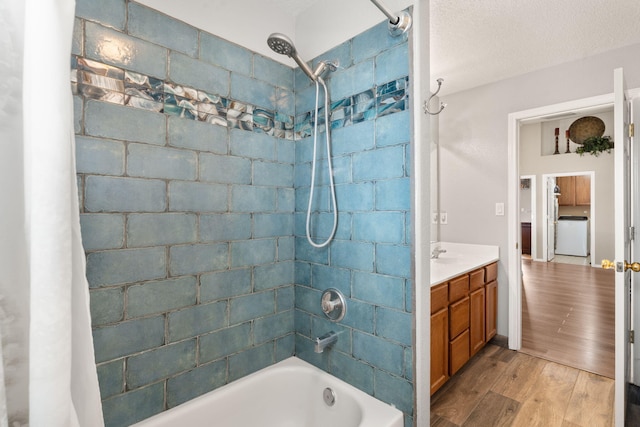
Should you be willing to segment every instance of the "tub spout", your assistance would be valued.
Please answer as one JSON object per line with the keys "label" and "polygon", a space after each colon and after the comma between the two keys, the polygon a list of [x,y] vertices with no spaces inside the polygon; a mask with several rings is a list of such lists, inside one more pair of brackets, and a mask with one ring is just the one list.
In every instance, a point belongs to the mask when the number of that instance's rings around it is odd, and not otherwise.
{"label": "tub spout", "polygon": [[319,337],[316,337],[314,341],[314,351],[317,353],[323,353],[324,349],[328,347],[337,341],[338,335],[333,331],[331,331]]}

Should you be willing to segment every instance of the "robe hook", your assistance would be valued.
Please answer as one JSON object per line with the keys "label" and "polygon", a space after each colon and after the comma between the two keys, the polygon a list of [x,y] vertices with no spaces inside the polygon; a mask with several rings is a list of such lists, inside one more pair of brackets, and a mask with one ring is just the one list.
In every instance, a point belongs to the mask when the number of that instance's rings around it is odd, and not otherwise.
{"label": "robe hook", "polygon": [[438,86],[437,90],[433,93],[431,95],[428,100],[424,102],[423,107],[425,115],[426,114],[433,115],[437,115],[441,113],[446,106],[446,104],[441,102],[440,105],[440,109],[436,112],[432,112],[430,111],[428,106],[430,102],[439,92],[441,88],[441,86],[444,80],[443,78],[439,78],[435,81],[437,81]]}

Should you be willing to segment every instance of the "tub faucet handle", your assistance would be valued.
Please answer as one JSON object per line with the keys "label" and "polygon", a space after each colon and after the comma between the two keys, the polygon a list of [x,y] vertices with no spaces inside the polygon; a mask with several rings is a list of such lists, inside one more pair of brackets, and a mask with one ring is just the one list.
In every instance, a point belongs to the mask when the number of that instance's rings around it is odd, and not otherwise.
{"label": "tub faucet handle", "polygon": [[337,308],[341,305],[341,301],[337,298],[332,300],[331,298],[331,294],[328,293],[322,296],[322,308],[323,312],[327,314]]}
{"label": "tub faucet handle", "polygon": [[334,288],[329,288],[322,293],[320,304],[323,312],[332,322],[337,322],[343,319],[346,313],[346,301],[342,293],[338,290]]}

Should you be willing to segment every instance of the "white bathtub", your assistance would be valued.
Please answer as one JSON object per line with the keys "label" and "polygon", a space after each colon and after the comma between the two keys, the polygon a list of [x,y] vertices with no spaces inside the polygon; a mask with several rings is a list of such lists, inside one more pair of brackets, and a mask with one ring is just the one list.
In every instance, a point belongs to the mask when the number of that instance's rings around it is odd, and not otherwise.
{"label": "white bathtub", "polygon": [[[254,373],[178,406],[135,424],[134,427],[173,427],[177,426],[192,427],[216,426],[225,427],[312,427],[329,426],[352,427],[403,427],[403,416],[401,411],[372,397],[339,379],[294,356],[283,361]],[[324,402],[323,394],[326,388],[330,388],[335,396],[335,405],[329,406]]]}

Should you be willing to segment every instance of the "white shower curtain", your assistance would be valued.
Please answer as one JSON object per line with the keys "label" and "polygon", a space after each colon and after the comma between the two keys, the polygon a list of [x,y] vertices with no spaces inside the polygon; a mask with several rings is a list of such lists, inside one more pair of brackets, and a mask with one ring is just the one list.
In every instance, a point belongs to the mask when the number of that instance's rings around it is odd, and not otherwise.
{"label": "white shower curtain", "polygon": [[74,156],[73,111],[69,78],[69,68],[75,4],[74,0],[0,0],[0,202],[0,340],[2,347],[4,383],[0,385],[0,396],[6,396],[6,401],[0,401],[0,425],[42,427],[104,426],[103,422],[91,333],[87,282],[80,232]]}

